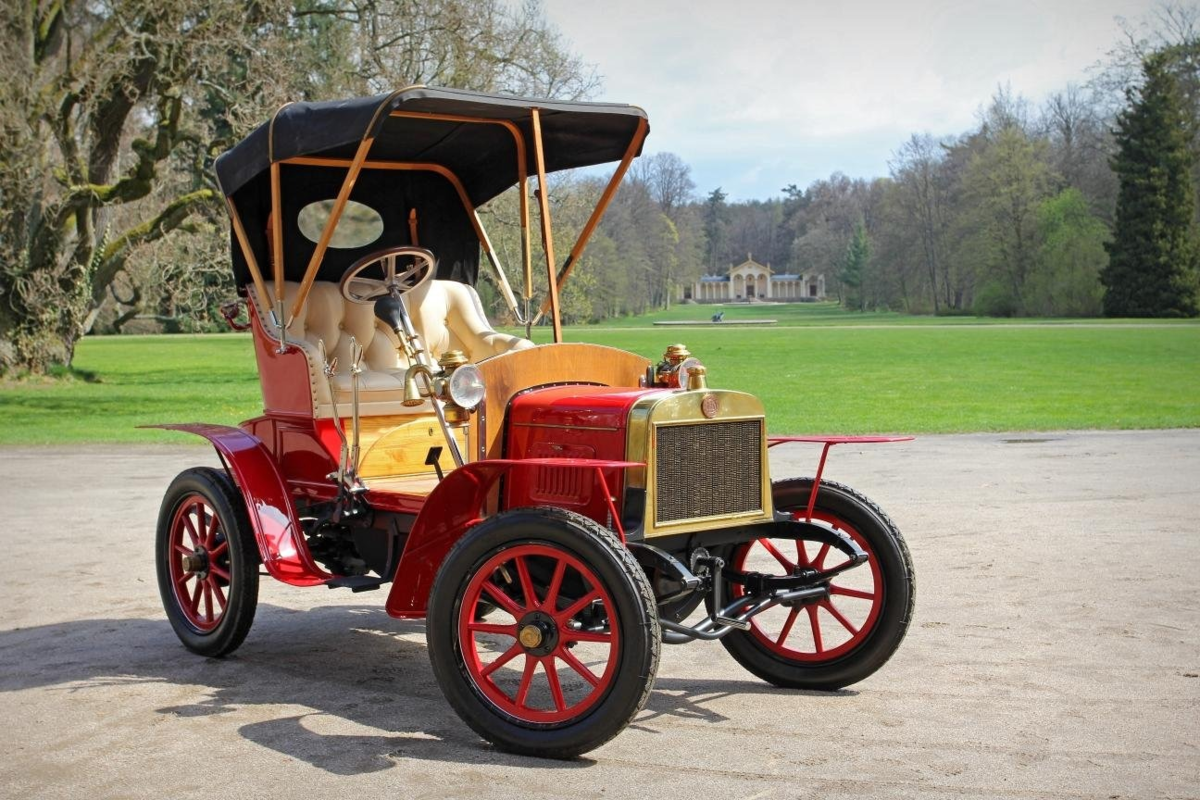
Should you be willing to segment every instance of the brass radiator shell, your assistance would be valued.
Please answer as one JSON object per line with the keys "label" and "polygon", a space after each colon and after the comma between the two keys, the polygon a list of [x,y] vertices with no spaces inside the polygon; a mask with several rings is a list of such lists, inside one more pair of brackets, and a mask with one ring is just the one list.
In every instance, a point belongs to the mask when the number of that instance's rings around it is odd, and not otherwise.
{"label": "brass radiator shell", "polygon": [[627,430],[627,458],[647,464],[644,468],[627,470],[627,485],[632,489],[645,491],[646,500],[642,534],[647,538],[716,529],[732,525],[767,521],[773,518],[764,413],[760,401],[755,396],[739,392],[706,389],[646,397],[631,408]]}

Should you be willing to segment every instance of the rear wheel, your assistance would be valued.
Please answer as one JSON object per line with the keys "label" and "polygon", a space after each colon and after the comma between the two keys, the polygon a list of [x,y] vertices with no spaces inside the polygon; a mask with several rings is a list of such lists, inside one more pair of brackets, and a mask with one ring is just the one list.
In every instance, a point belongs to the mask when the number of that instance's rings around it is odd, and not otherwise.
{"label": "rear wheel", "polygon": [[210,468],[192,468],[180,474],[169,487],[161,507],[156,536],[156,562],[159,587],[166,614],[177,635],[187,648],[204,656],[219,657],[233,651],[244,641],[255,616],[258,590],[258,551],[240,492],[226,473]]}
{"label": "rear wheel", "polygon": [[508,752],[568,759],[600,746],[621,731],[642,708],[654,683],[662,641],[654,598],[644,573],[627,549],[609,531],[586,517],[552,507],[506,511],[473,527],[447,555],[432,589],[427,626],[430,659],[443,692],[459,716],[479,734]]}
{"label": "rear wheel", "polygon": [[[860,681],[878,670],[896,651],[906,632],[914,605],[915,581],[910,557],[901,534],[884,512],[867,498],[844,485],[822,481],[813,511],[812,522],[847,534],[868,554],[868,562],[832,578],[827,597],[793,605],[779,605],[752,618],[749,631],[735,631],[720,639],[730,654],[750,672],[778,686],[831,691]],[[849,559],[828,544],[784,539],[760,539],[729,547],[722,555],[734,570],[784,576],[806,569],[829,570]],[[813,482],[810,478],[778,482],[773,488],[775,508],[804,521]],[[745,592],[739,584],[726,584],[727,596],[737,597]]]}

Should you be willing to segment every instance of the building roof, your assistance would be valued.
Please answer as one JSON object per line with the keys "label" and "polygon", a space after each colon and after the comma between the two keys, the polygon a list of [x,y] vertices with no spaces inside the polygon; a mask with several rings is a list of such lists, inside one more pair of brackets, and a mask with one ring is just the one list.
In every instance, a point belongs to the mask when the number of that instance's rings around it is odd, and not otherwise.
{"label": "building roof", "polygon": [[723,282],[727,282],[730,280],[729,276],[711,275],[707,275],[700,278],[700,282],[708,283]]}
{"label": "building roof", "polygon": [[771,281],[781,281],[790,280],[792,281],[801,280],[802,276],[795,274],[776,274],[771,276]]}

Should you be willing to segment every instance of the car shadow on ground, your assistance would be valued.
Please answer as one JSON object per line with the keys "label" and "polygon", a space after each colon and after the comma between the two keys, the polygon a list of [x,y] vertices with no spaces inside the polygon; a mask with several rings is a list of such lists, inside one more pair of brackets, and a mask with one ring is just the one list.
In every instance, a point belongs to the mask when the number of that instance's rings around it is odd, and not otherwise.
{"label": "car shadow on ground", "polygon": [[[280,716],[236,727],[237,734],[254,743],[340,776],[385,770],[405,759],[581,768],[594,763],[586,757],[570,762],[552,762],[501,753],[480,740],[451,710],[435,680],[425,651],[423,622],[394,620],[378,607],[335,605],[299,611],[260,603],[256,626],[241,649],[225,659],[206,659],[184,651],[165,619],[90,619],[0,632],[0,693],[55,686],[73,694],[106,687],[158,683],[194,688],[194,698],[183,704],[145,710],[150,713],[188,717],[216,717],[254,706],[280,706]],[[632,726],[659,734],[655,721],[668,717],[719,725],[728,719],[709,705],[727,696],[781,692],[760,682],[666,677],[660,674],[654,693]],[[347,727],[362,727],[362,733],[345,733]]]}

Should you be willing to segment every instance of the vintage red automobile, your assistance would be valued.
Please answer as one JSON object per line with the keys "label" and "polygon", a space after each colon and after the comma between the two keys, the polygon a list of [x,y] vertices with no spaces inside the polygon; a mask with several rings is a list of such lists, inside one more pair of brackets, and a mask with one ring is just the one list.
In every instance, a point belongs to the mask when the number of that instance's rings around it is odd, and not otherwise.
{"label": "vintage red automobile", "polygon": [[[261,381],[263,414],[234,427],[200,424],[162,425],[204,436],[216,447],[223,469],[193,468],[174,478],[161,506],[155,556],[167,618],[188,650],[215,658],[241,645],[255,616],[260,571],[289,585],[371,590],[389,584],[385,610],[397,618],[425,618],[431,666],[451,706],[473,730],[505,751],[572,758],[608,741],[639,712],[653,687],[662,645],[717,638],[744,668],[779,687],[831,690],[862,680],[885,664],[905,635],[914,604],[913,568],[903,538],[883,511],[855,490],[820,479],[828,449],[841,442],[889,441],[884,437],[808,437],[823,446],[816,477],[771,481],[767,447],[795,438],[769,436],[762,404],[750,393],[708,386],[705,367],[681,345],[669,346],[660,363],[614,348],[562,341],[557,295],[648,133],[647,115],[635,106],[530,100],[416,86],[369,98],[287,105],[216,162],[231,221],[233,273],[247,311]],[[618,165],[587,225],[560,268],[555,260],[547,191],[529,192],[548,172],[614,162]],[[475,209],[515,185],[520,195],[522,297],[513,292]],[[541,345],[491,328],[474,289],[482,252],[514,319],[551,324],[554,343]],[[529,199],[537,201],[546,269],[546,301],[535,309]]]}

